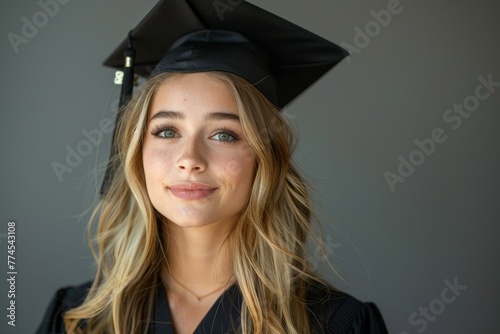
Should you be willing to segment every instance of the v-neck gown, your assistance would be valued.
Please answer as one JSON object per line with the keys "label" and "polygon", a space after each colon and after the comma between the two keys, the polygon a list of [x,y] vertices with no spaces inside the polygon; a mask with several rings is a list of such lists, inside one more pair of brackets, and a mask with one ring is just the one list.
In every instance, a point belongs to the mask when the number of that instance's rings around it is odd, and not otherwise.
{"label": "v-neck gown", "polygon": [[[310,285],[306,303],[310,321],[311,332],[316,334],[339,334],[343,333],[356,334],[386,334],[387,330],[382,317],[376,305],[372,303],[363,303],[349,295],[324,286],[316,285]],[[237,284],[233,284],[218,298],[201,321],[193,334],[237,334],[240,323],[240,314],[243,297]],[[64,312],[81,304],[92,283],[88,282],[79,286],[62,288],[58,290],[51,302],[38,329],[37,334],[61,334],[66,333],[62,316]],[[154,319],[150,321],[149,334],[175,334],[167,298],[164,287],[161,283],[156,290]]]}

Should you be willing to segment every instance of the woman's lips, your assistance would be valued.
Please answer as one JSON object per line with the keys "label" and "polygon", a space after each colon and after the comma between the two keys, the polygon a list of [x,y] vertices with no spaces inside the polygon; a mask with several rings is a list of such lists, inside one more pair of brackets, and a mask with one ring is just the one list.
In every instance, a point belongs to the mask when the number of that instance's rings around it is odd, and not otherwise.
{"label": "woman's lips", "polygon": [[177,197],[182,199],[189,200],[198,200],[206,197],[210,195],[218,189],[207,184],[191,182],[187,183],[183,183],[179,183],[172,185],[168,187],[172,194]]}

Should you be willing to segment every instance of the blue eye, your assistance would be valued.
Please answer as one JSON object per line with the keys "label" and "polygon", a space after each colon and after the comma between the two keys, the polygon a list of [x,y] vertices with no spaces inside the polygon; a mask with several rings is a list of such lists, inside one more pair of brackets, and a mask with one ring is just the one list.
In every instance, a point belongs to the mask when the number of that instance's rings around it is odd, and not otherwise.
{"label": "blue eye", "polygon": [[226,132],[220,132],[215,135],[211,137],[219,141],[226,142],[232,141],[236,140],[235,136],[232,135]]}
{"label": "blue eye", "polygon": [[162,139],[170,139],[174,138],[179,137],[177,129],[167,126],[158,126],[154,128],[153,128],[151,132],[151,134]]}
{"label": "blue eye", "polygon": [[176,132],[172,130],[168,129],[163,131],[162,131],[158,133],[158,136],[165,138],[175,138],[176,136]]}
{"label": "blue eye", "polygon": [[219,141],[223,143],[234,142],[240,139],[240,136],[234,131],[226,127],[220,127],[214,131],[214,135],[209,138]]}

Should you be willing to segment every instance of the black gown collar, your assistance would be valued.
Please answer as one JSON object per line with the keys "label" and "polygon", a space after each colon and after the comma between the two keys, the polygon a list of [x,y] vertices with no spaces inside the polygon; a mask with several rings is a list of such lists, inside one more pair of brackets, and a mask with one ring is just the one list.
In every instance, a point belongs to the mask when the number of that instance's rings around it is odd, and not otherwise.
{"label": "black gown collar", "polygon": [[[241,304],[243,299],[238,285],[235,283],[222,293],[209,310],[196,329],[193,334],[222,333],[220,334],[231,333],[236,333],[240,323]],[[164,285],[160,283],[156,291],[155,304],[155,317],[151,323],[150,334],[174,334],[173,325],[170,310]]]}

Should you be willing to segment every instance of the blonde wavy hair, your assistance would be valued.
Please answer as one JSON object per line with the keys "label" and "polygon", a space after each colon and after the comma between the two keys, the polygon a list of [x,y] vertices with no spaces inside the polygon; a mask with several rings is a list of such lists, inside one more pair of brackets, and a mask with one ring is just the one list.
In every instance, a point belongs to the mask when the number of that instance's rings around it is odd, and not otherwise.
{"label": "blonde wavy hair", "polygon": [[[243,296],[240,329],[242,334],[278,334],[309,333],[309,320],[305,301],[308,281],[321,281],[312,273],[307,257],[306,242],[311,232],[312,211],[307,187],[293,163],[291,155],[295,144],[291,129],[281,113],[253,86],[239,76],[223,72],[206,72],[212,77],[224,83],[234,93],[243,130],[256,159],[257,169],[250,197],[233,232],[234,248],[233,266],[234,276]],[[109,189],[95,208],[88,228],[91,251],[97,263],[97,274],[83,305],[66,312],[63,316],[68,333],[147,333],[154,311],[155,290],[161,282],[159,273],[166,260],[161,240],[162,220],[148,198],[142,160],[142,150],[150,101],[161,83],[178,74],[166,73],[149,79],[125,107],[116,130],[117,169]]]}

